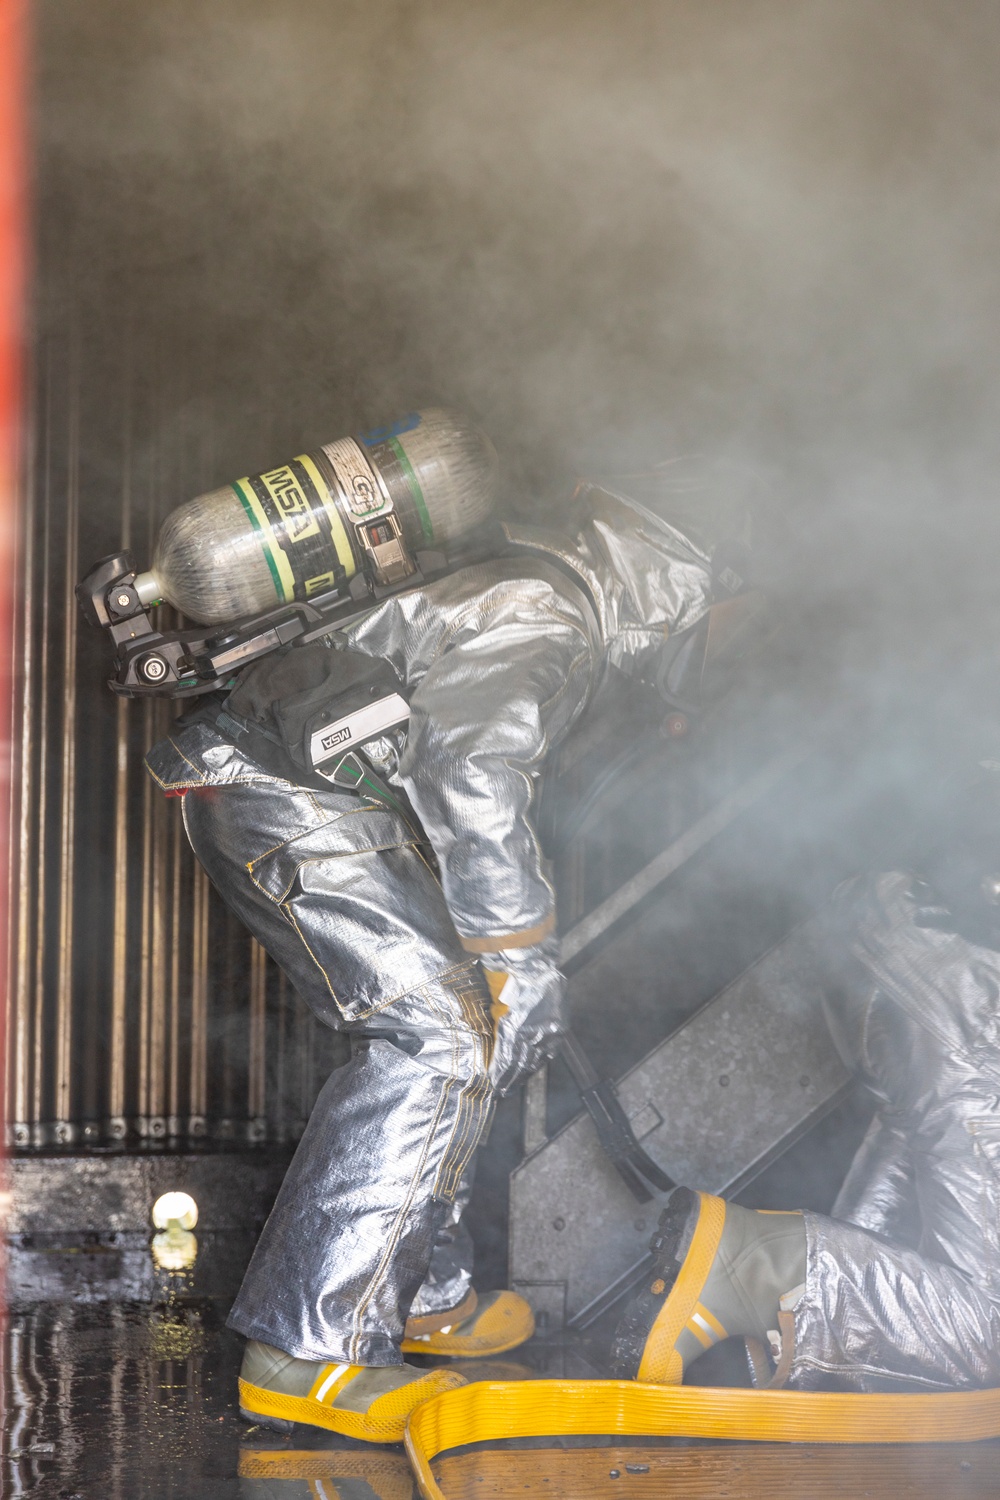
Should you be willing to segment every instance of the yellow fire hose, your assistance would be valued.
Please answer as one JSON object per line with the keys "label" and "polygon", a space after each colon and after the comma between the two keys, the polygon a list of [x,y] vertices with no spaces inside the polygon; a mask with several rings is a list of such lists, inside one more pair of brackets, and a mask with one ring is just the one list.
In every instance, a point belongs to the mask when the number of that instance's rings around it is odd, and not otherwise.
{"label": "yellow fire hose", "polygon": [[433,1475],[431,1464],[440,1453],[468,1444],[520,1438],[565,1436],[692,1437],[750,1441],[861,1444],[895,1444],[967,1442],[1000,1437],[1000,1389],[910,1395],[813,1392],[656,1385],[627,1381],[577,1380],[531,1380],[514,1382],[481,1382],[445,1392],[416,1407],[407,1424],[406,1449],[424,1500],[446,1500]]}

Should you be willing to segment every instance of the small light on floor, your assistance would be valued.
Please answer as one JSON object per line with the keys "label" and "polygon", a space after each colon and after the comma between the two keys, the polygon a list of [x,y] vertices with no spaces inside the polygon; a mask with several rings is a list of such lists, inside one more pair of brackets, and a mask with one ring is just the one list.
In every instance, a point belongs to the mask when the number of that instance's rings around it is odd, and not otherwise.
{"label": "small light on floor", "polygon": [[169,1271],[181,1271],[190,1269],[195,1264],[198,1248],[196,1236],[191,1232],[198,1221],[198,1208],[193,1198],[187,1193],[173,1190],[158,1198],[152,1208],[152,1222],[159,1232],[154,1236],[151,1247],[154,1260],[161,1269]]}
{"label": "small light on floor", "polygon": [[172,1223],[184,1230],[193,1230],[198,1222],[198,1208],[196,1202],[189,1194],[179,1191],[171,1191],[158,1198],[152,1207],[152,1224],[159,1230],[169,1229]]}

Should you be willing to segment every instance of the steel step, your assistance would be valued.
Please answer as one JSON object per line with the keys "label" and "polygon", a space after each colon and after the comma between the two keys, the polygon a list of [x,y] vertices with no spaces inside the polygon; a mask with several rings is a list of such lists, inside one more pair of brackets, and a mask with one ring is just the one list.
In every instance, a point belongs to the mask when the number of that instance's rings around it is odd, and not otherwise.
{"label": "steel step", "polygon": [[[833,1045],[822,1016],[825,965],[819,919],[805,921],[618,1080],[618,1095],[645,1150],[674,1180],[712,1192],[739,1191],[841,1098],[851,1080]],[[511,1175],[509,1261],[511,1282],[554,1327],[563,1327],[641,1259],[659,1211],[657,1202],[638,1206],[602,1151],[589,1115],[580,1115],[529,1155]]]}

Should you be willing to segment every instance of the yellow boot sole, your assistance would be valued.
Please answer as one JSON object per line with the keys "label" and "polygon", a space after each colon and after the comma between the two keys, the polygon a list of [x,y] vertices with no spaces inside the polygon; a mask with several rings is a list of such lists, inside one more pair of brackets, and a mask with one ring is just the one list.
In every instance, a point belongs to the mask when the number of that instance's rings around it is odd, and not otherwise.
{"label": "yellow boot sole", "polygon": [[404,1337],[401,1346],[403,1352],[454,1358],[485,1358],[508,1351],[524,1343],[533,1336],[535,1329],[533,1313],[527,1302],[515,1293],[504,1291],[482,1297],[474,1314],[463,1322],[410,1338]]}

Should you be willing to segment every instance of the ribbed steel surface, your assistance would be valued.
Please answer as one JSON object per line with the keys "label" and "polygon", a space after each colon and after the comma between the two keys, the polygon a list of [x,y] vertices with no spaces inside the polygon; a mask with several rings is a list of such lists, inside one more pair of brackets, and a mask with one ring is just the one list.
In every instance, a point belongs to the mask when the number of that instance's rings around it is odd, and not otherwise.
{"label": "ribbed steel surface", "polygon": [[[83,624],[72,595],[76,579],[95,557],[120,541],[146,560],[161,517],[180,497],[206,486],[212,457],[201,443],[157,442],[157,408],[170,401],[165,363],[139,347],[128,323],[105,325],[96,340],[84,317],[70,317],[65,327],[43,335],[37,349],[19,564],[20,593],[16,656],[19,689],[14,751],[16,795],[12,916],[13,968],[8,1055],[10,1143],[17,1150],[72,1144],[289,1139],[299,1134],[320,1083],[345,1043],[315,1021],[250,935],[223,909],[183,838],[179,801],[165,801],[142,770],[142,754],[167,730],[175,705],[115,700],[102,684],[108,665],[105,642]],[[51,281],[43,254],[40,293],[44,325]]]}

